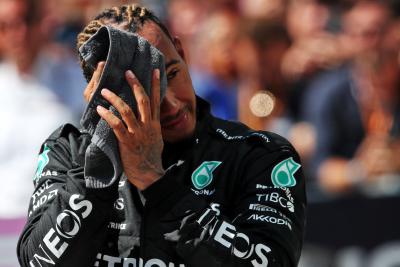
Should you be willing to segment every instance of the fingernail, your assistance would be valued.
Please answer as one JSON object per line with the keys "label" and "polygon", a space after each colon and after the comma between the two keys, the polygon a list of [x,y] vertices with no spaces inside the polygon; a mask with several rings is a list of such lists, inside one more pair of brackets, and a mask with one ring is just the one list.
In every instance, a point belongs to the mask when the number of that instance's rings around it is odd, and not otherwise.
{"label": "fingernail", "polygon": [[155,69],[155,75],[156,79],[160,79],[160,70],[159,69]]}
{"label": "fingernail", "polygon": [[96,108],[98,112],[102,113],[103,112],[106,110],[105,108],[99,105],[96,107]]}
{"label": "fingernail", "polygon": [[101,90],[101,93],[103,96],[109,94],[110,92],[108,89],[104,88]]}
{"label": "fingernail", "polygon": [[135,79],[135,77],[134,73],[130,70],[126,71],[126,73],[127,77],[131,79]]}

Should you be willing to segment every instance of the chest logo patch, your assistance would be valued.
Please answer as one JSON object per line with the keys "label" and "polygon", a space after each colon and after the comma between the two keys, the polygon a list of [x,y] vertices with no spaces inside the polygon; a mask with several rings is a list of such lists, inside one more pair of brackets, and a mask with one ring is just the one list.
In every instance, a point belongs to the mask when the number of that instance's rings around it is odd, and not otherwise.
{"label": "chest logo patch", "polygon": [[47,144],[44,144],[44,147],[43,152],[39,155],[38,160],[38,165],[34,178],[34,180],[37,180],[41,178],[43,170],[48,163],[49,163],[49,159],[48,154],[50,151],[49,146],[48,148]]}
{"label": "chest logo patch", "polygon": [[279,187],[292,187],[296,185],[296,181],[294,177],[295,172],[301,167],[301,165],[295,162],[292,157],[289,158],[284,160],[280,162],[274,167],[272,171],[271,178],[273,185]]}
{"label": "chest logo patch", "polygon": [[223,162],[217,161],[204,161],[192,174],[192,182],[194,187],[199,190],[203,189],[211,183],[213,179],[213,171]]}

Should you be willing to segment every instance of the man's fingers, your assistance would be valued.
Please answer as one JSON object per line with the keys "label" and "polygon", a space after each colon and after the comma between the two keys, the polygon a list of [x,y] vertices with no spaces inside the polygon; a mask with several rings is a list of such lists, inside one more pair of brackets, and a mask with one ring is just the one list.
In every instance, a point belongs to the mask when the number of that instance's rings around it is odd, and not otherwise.
{"label": "man's fingers", "polygon": [[137,121],[135,116],[132,110],[131,109],[121,98],[111,91],[107,89],[102,89],[101,92],[102,96],[113,106],[115,107],[120,114],[123,120],[126,124],[128,128],[128,129],[133,131],[137,126]]}
{"label": "man's fingers", "polygon": [[101,117],[106,121],[113,130],[116,136],[119,141],[123,141],[127,133],[126,131],[127,131],[123,122],[112,113],[112,112],[101,106],[97,106],[97,111],[100,116]]}
{"label": "man's fingers", "polygon": [[94,91],[97,88],[99,81],[105,65],[105,61],[100,61],[102,62],[99,62],[95,71],[93,74],[91,81],[92,82],[93,80]]}
{"label": "man's fingers", "polygon": [[124,74],[126,74],[126,78],[128,83],[131,87],[133,89],[134,95],[138,105],[138,109],[142,123],[147,123],[150,119],[151,118],[150,109],[149,97],[148,97],[140,83],[133,73],[133,72],[129,70]]}
{"label": "man's fingers", "polygon": [[151,102],[151,115],[153,120],[160,120],[160,70],[156,68],[153,72],[152,79],[152,83]]}
{"label": "man's fingers", "polygon": [[91,79],[88,84],[85,90],[84,91],[84,96],[87,101],[89,101],[92,97],[97,88],[101,75],[105,65],[105,63],[106,62],[102,61],[100,62],[99,62],[96,69],[93,74]]}

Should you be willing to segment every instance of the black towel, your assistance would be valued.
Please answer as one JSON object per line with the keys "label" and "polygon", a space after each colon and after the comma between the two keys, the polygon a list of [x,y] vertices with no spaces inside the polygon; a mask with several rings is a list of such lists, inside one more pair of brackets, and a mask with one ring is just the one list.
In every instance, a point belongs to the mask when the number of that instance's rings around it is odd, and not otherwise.
{"label": "black towel", "polygon": [[103,26],[86,42],[79,49],[80,56],[93,71],[96,69],[98,62],[106,60],[104,68],[97,87],[81,119],[82,129],[92,135],[91,143],[86,150],[84,171],[86,184],[88,188],[102,188],[107,187],[115,183],[119,178],[123,171],[116,137],[109,125],[97,114],[96,107],[100,105],[110,110],[116,115],[121,118],[115,108],[111,106],[100,94],[101,89],[106,88],[111,90],[124,100],[132,109],[137,114],[137,105],[132,90],[126,81],[125,76],[125,72],[129,69],[133,71],[148,95],[151,96],[151,86],[153,70],[157,68],[160,70],[160,88],[161,100],[165,93],[167,86],[164,57],[160,51],[151,45],[148,41],[136,34],[121,30],[108,26]]}

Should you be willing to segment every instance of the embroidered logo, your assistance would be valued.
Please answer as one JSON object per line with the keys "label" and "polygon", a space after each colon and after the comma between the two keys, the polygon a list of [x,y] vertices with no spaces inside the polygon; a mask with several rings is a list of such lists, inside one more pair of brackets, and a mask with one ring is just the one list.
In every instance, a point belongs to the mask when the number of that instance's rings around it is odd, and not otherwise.
{"label": "embroidered logo", "polygon": [[195,188],[199,190],[203,189],[204,188],[210,184],[213,179],[213,171],[223,162],[217,161],[204,161],[192,174],[192,182]]}
{"label": "embroidered logo", "polygon": [[48,154],[50,151],[49,146],[48,148],[47,144],[44,144],[44,147],[43,152],[39,155],[38,160],[38,165],[34,178],[34,180],[37,180],[41,178],[43,170],[48,163],[49,163],[49,159]]}
{"label": "embroidered logo", "polygon": [[289,158],[284,160],[279,163],[274,167],[272,171],[271,178],[273,185],[279,187],[292,187],[296,185],[296,181],[294,177],[295,172],[301,167],[301,165],[295,162],[292,157]]}

